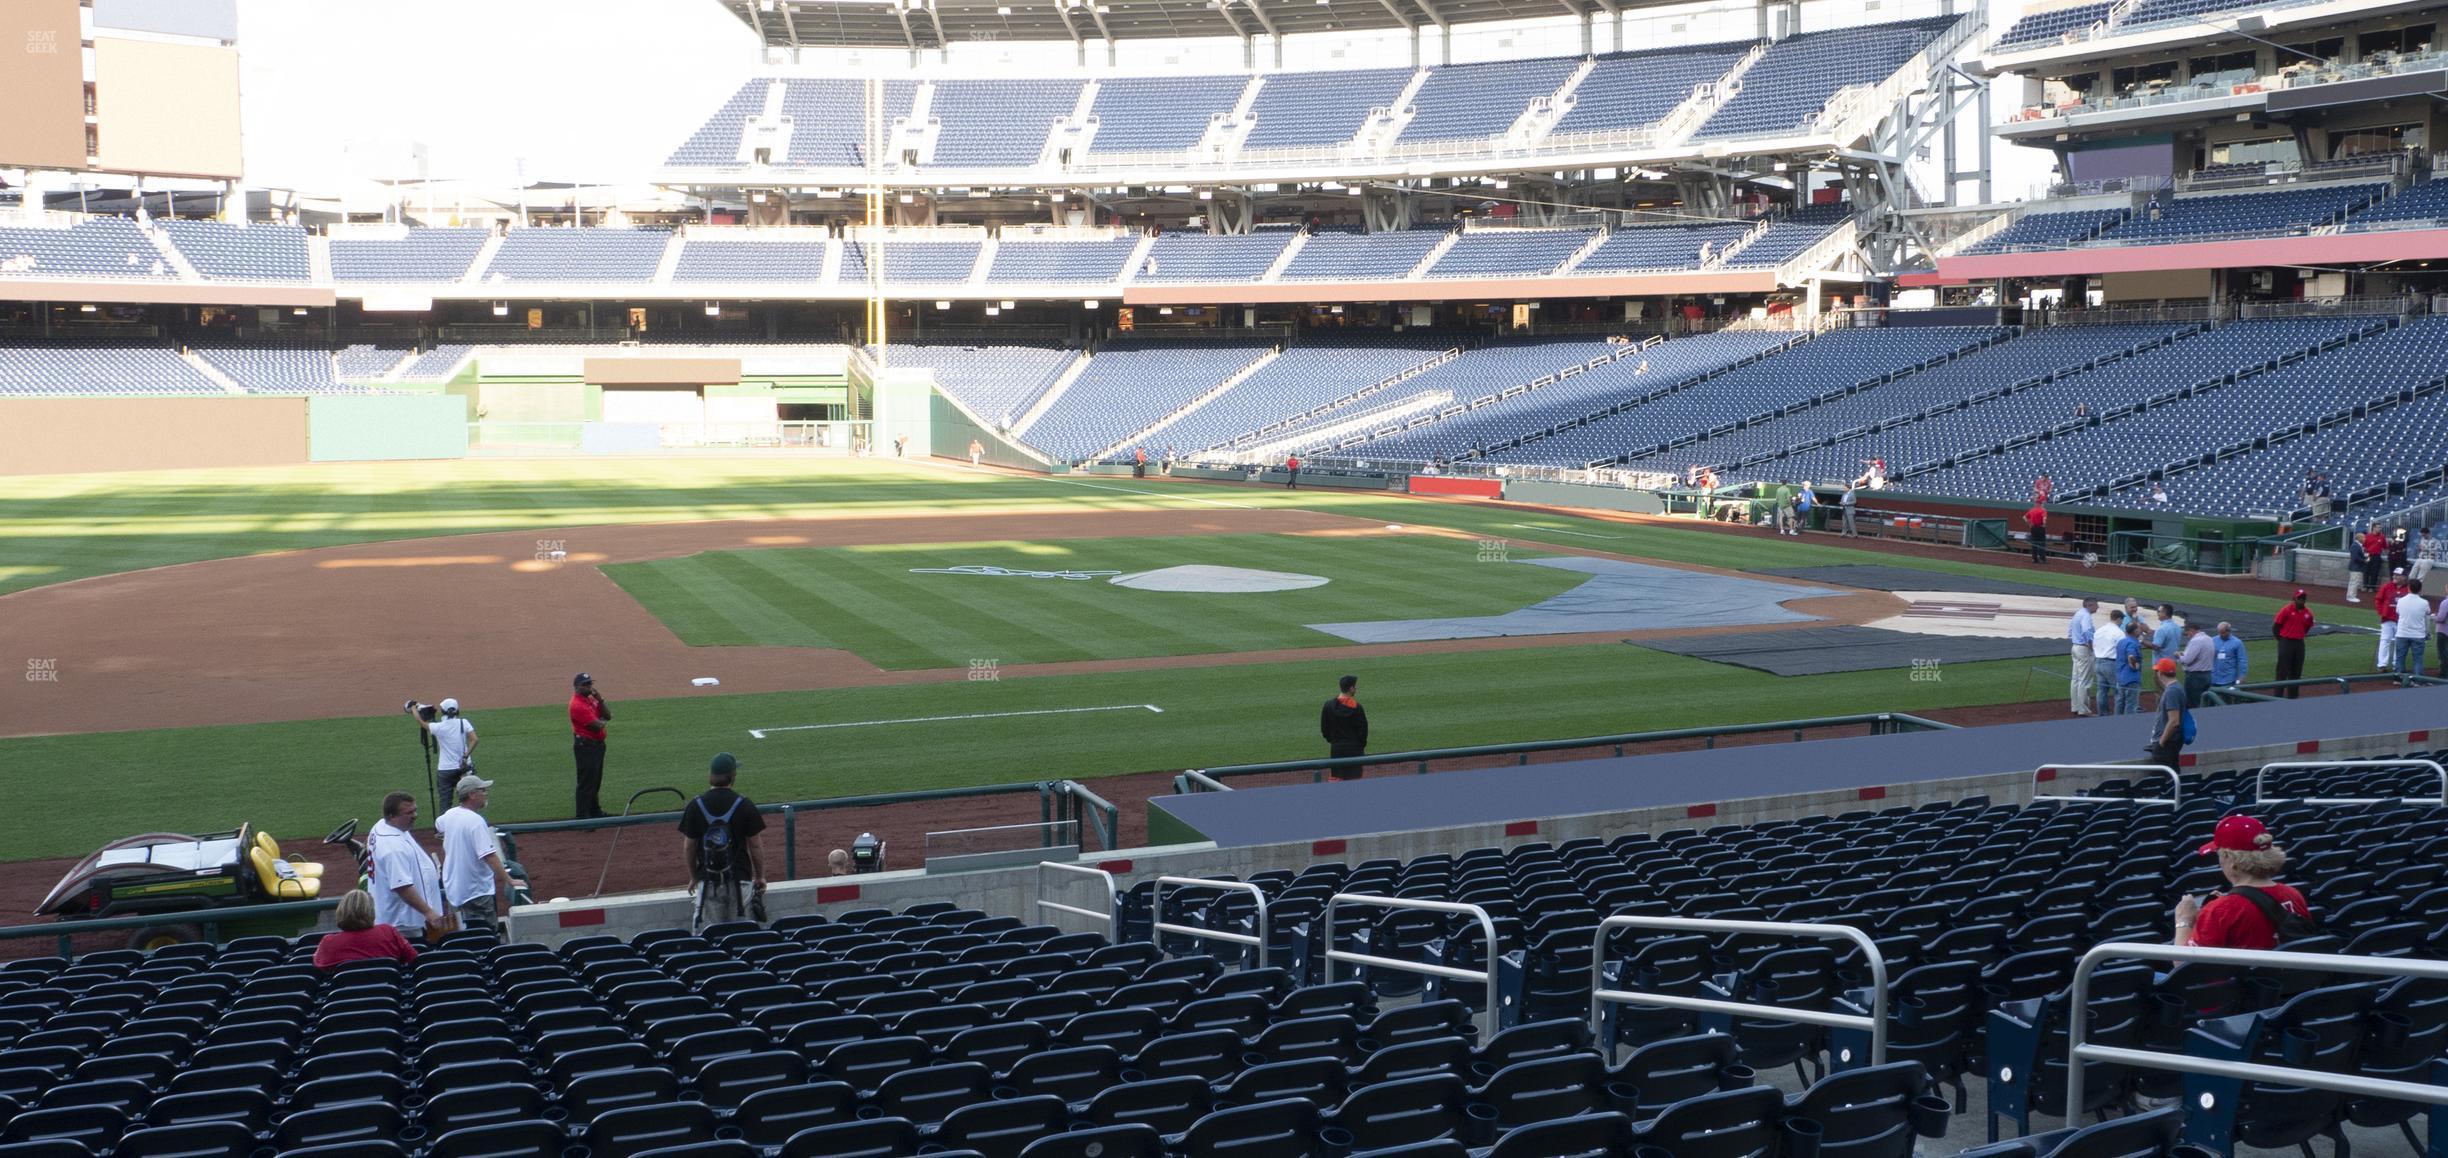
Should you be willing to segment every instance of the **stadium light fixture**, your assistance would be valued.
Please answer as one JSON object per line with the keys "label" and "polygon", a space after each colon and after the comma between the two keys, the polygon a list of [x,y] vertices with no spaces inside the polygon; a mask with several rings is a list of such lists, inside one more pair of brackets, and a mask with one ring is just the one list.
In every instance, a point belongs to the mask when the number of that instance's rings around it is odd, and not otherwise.
{"label": "stadium light fixture", "polygon": [[1001,312],[1000,308],[995,306],[988,306],[983,313],[988,316],[999,316]]}
{"label": "stadium light fixture", "polygon": [[1159,314],[1165,316],[1171,316],[1174,312],[1173,308],[1169,306],[1159,307]]}
{"label": "stadium light fixture", "polygon": [[1001,300],[1000,307],[1004,309],[1010,309],[1015,308],[1015,302],[1012,300]]}
{"label": "stadium light fixture", "polygon": [[1500,191],[1509,188],[1509,180],[1500,177],[1495,179],[1492,187]]}
{"label": "stadium light fixture", "polygon": [[89,303],[80,305],[80,312],[88,314],[98,312],[96,305]]}
{"label": "stadium light fixture", "polygon": [[1347,185],[1345,189],[1346,194],[1352,196],[1359,196],[1363,191],[1362,187],[1358,185]]}
{"label": "stadium light fixture", "polygon": [[948,300],[938,300],[934,303],[936,310],[949,310],[952,303]]}
{"label": "stadium light fixture", "polygon": [[704,308],[705,315],[711,317],[719,317],[721,312],[721,308],[718,302],[707,302]]}
{"label": "stadium light fixture", "polygon": [[1214,196],[1212,190],[1203,189],[1198,192],[1197,196],[1198,200],[1205,201],[1212,201]]}
{"label": "stadium light fixture", "polygon": [[508,303],[497,301],[492,304],[492,314],[497,317],[506,316],[509,311]]}
{"label": "stadium light fixture", "polygon": [[1008,6],[998,6],[996,11],[998,16],[1007,17],[1012,14],[1012,9]]}
{"label": "stadium light fixture", "polygon": [[1055,203],[1059,204],[1064,202],[1066,198],[1066,193],[1059,191],[1055,191],[1050,194],[1051,200]]}
{"label": "stadium light fixture", "polygon": [[1090,310],[1096,310],[1100,308],[1100,302],[1095,299],[1086,299],[1083,303],[1083,308]]}
{"label": "stadium light fixture", "polygon": [[913,194],[904,192],[899,195],[898,200],[900,204],[913,204],[915,199]]}
{"label": "stadium light fixture", "polygon": [[292,310],[293,316],[306,317],[309,312],[307,308],[303,307],[297,307]]}

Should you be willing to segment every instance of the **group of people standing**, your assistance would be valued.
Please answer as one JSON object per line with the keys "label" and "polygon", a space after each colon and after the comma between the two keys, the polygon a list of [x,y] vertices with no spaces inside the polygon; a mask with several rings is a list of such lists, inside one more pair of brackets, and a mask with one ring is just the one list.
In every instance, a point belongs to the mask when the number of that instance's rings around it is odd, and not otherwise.
{"label": "group of people standing", "polygon": [[2075,716],[2122,715],[2138,713],[2144,670],[2173,679],[2189,707],[2213,687],[2232,687],[2248,677],[2249,659],[2245,643],[2225,621],[2209,632],[2165,603],[2156,608],[2156,621],[2145,633],[2145,611],[2132,599],[2100,616],[2097,598],[2085,598],[2067,623],[2066,636],[2070,651],[2069,711]]}

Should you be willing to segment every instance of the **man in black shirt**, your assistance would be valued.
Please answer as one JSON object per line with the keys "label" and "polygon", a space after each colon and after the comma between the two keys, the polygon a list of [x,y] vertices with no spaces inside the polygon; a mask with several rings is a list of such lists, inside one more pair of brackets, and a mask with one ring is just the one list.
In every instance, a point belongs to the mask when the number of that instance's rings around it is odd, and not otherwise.
{"label": "man in black shirt", "polygon": [[[1356,699],[1356,675],[1341,676],[1338,696],[1325,702],[1321,711],[1321,734],[1328,744],[1330,757],[1346,757],[1364,755],[1369,731],[1366,714]],[[1363,769],[1359,767],[1329,769],[1328,776],[1336,780],[1356,779],[1362,777]]]}
{"label": "man in black shirt", "polygon": [[685,806],[678,828],[684,838],[684,855],[694,890],[700,892],[699,907],[702,912],[704,886],[710,881],[731,891],[726,897],[733,913],[737,913],[737,884],[743,880],[752,882],[750,909],[758,923],[766,921],[764,899],[767,881],[762,859],[761,836],[765,823],[755,804],[733,789],[739,763],[729,752],[715,756],[709,768],[709,789]]}

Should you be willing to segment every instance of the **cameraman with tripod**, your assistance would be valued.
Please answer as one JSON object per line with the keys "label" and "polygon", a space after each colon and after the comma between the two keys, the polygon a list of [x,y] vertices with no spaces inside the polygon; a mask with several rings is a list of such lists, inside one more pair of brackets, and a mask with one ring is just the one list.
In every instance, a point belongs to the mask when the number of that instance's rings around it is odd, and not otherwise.
{"label": "cameraman with tripod", "polygon": [[747,908],[756,922],[764,924],[766,882],[760,838],[766,822],[754,803],[732,789],[739,763],[730,753],[716,755],[709,768],[709,789],[687,804],[678,827],[684,838],[684,855],[693,887],[692,930],[699,930],[712,923],[736,919],[742,914],[740,886],[743,879],[753,883]]}
{"label": "cameraman with tripod", "polygon": [[456,803],[455,785],[463,775],[473,770],[472,754],[478,740],[473,724],[461,716],[459,702],[447,696],[435,707],[409,699],[403,709],[419,724],[426,746],[435,756],[434,777],[440,801]]}

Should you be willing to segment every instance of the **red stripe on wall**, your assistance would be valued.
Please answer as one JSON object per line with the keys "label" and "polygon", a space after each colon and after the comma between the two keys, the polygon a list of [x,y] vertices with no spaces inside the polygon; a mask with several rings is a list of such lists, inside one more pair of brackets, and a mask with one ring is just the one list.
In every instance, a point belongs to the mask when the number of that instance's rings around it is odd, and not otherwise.
{"label": "red stripe on wall", "polygon": [[2036,782],[2043,783],[2054,781],[2057,777],[2057,770],[2053,768],[2044,768],[2038,771],[2035,778]]}
{"label": "red stripe on wall", "polygon": [[1687,808],[1687,818],[1696,819],[1713,817],[1717,815],[1718,807],[1715,803],[1707,804],[1692,805]]}
{"label": "red stripe on wall", "polygon": [[2319,739],[2299,741],[2296,745],[2296,754],[2301,755],[2314,754],[2321,750],[2322,743]]}
{"label": "red stripe on wall", "polygon": [[1886,799],[1887,789],[1883,786],[1872,786],[1859,789],[1857,793],[1857,799],[1865,801]]}
{"label": "red stripe on wall", "polygon": [[816,891],[816,901],[820,904],[858,900],[861,894],[860,886],[853,884],[821,886]]}
{"label": "red stripe on wall", "polygon": [[565,911],[559,915],[559,927],[566,928],[600,926],[605,923],[606,915],[603,909],[593,909]]}
{"label": "red stripe on wall", "polygon": [[1339,838],[1314,841],[1312,845],[1312,856],[1327,856],[1343,854],[1347,848],[1347,840]]}
{"label": "red stripe on wall", "polygon": [[1106,872],[1118,874],[1125,874],[1133,871],[1133,861],[1129,859],[1118,859],[1100,862],[1096,867]]}
{"label": "red stripe on wall", "polygon": [[1539,821],[1521,821],[1509,823],[1505,826],[1504,835],[1509,837],[1538,835],[1539,829]]}

